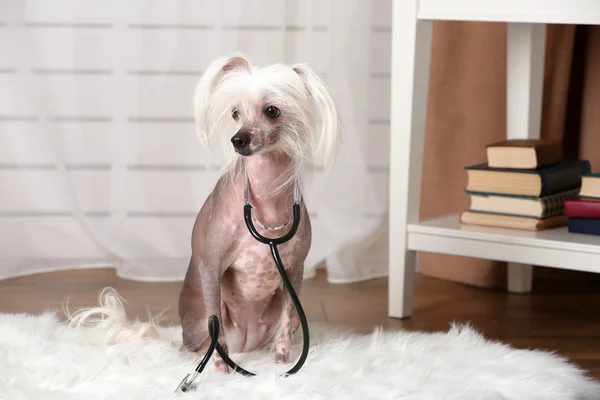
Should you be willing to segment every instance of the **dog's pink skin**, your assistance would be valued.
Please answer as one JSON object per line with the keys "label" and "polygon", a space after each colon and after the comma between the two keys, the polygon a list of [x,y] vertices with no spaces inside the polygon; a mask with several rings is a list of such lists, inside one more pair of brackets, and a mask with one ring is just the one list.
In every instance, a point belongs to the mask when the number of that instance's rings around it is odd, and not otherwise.
{"label": "dog's pink skin", "polygon": [[[276,350],[275,361],[288,362],[292,334],[299,328],[299,319],[294,306],[284,286],[267,245],[258,242],[250,235],[244,221],[243,210],[244,178],[242,166],[234,172],[234,179],[221,178],[201,209],[194,225],[192,237],[192,255],[179,298],[179,314],[183,330],[183,344],[189,350],[204,355],[209,343],[207,321],[209,316],[217,315],[222,327],[220,342],[229,353],[250,352],[273,344]],[[245,158],[248,172],[250,200],[254,217],[267,226],[278,226],[289,219],[290,223],[279,231],[266,231],[255,224],[258,231],[265,237],[280,237],[290,229],[292,216],[293,191],[291,186],[275,196],[272,191],[290,163],[289,157],[279,150],[269,149]],[[296,291],[300,296],[304,267],[304,262],[311,245],[311,226],[305,206],[301,204],[301,221],[296,234],[289,242],[278,246],[282,261]],[[216,351],[213,355],[217,371],[229,371]]]}

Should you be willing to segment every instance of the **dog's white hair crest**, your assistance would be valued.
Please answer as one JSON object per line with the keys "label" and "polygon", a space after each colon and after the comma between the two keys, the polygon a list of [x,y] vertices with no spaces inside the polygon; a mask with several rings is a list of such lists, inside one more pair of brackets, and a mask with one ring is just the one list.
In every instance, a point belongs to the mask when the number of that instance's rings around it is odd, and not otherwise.
{"label": "dog's white hair crest", "polygon": [[[312,170],[316,154],[322,154],[325,168],[329,169],[334,163],[342,138],[342,127],[336,103],[329,87],[310,67],[304,64],[255,66],[248,58],[240,54],[230,56],[224,56],[212,62],[200,79],[195,89],[194,98],[194,114],[197,134],[201,143],[206,149],[210,148],[210,139],[215,135],[220,137],[226,159],[226,170],[230,170],[240,159],[231,146],[230,138],[241,128],[232,117],[232,110],[240,107],[249,119],[257,116],[252,114],[270,104],[281,110],[281,117],[276,121],[278,146],[292,159],[291,177],[297,177],[304,172]],[[321,123],[320,133],[316,131],[319,118]]]}

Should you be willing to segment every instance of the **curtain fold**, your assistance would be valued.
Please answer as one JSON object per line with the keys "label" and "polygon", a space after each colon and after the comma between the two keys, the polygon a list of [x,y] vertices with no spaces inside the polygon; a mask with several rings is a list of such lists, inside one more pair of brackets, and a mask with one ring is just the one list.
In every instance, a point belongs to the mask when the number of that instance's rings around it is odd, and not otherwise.
{"label": "curtain fold", "polygon": [[242,51],[256,64],[305,62],[331,84],[346,129],[345,142],[338,162],[330,175],[318,168],[305,195],[312,217],[314,243],[305,266],[308,277],[325,261],[329,279],[334,282],[357,281],[387,274],[387,255],[383,233],[374,245],[373,232],[383,232],[387,202],[391,12],[391,0],[362,1],[358,0],[221,0],[90,1],[64,0],[57,3],[35,0],[0,2],[0,220],[0,279],[57,269],[113,267],[119,276],[139,280],[182,280],[189,261],[191,231],[196,214],[216,182],[220,160],[200,147],[194,131],[192,104],[194,86],[209,63],[220,56]]}

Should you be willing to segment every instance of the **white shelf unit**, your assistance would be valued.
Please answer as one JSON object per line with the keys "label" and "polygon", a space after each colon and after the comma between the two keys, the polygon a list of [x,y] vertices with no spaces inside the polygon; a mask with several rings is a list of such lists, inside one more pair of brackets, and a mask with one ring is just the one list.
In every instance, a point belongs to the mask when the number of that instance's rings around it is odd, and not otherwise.
{"label": "white shelf unit", "polygon": [[393,0],[392,23],[391,109],[389,237],[389,292],[388,313],[390,317],[402,318],[409,317],[412,312],[416,251],[422,251],[488,259],[508,262],[508,290],[512,292],[527,292],[531,290],[532,265],[596,272],[600,272],[600,237],[568,233],[567,227],[538,232],[461,225],[456,214],[419,222],[419,211],[432,32],[433,20],[507,22],[507,138],[538,138],[540,133],[546,29],[546,24],[552,23],[600,25],[600,0]]}
{"label": "white shelf unit", "polygon": [[453,255],[468,256],[493,260],[542,265],[552,267],[593,272],[600,272],[600,237],[573,233],[568,233],[567,227],[563,227],[536,232],[532,231],[518,230],[467,225],[459,223],[459,214],[452,214],[420,223],[408,225],[408,248],[414,251],[435,252]]}

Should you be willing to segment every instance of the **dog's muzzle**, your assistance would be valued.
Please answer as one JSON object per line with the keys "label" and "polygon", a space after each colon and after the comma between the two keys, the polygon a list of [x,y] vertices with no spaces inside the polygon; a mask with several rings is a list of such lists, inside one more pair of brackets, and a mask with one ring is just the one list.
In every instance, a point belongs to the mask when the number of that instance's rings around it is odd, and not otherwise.
{"label": "dog's muzzle", "polygon": [[251,139],[250,135],[246,132],[239,132],[230,139],[234,148],[239,154],[246,155],[250,155],[250,145]]}

